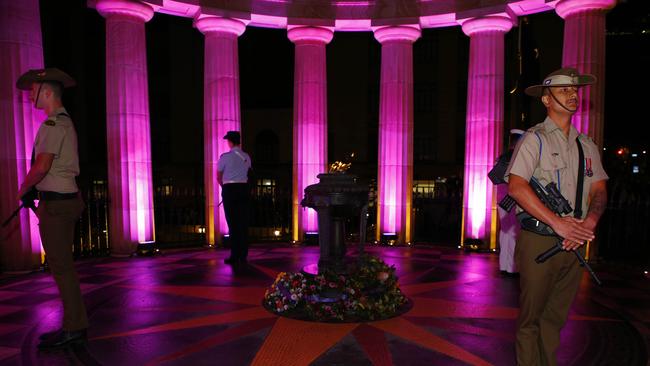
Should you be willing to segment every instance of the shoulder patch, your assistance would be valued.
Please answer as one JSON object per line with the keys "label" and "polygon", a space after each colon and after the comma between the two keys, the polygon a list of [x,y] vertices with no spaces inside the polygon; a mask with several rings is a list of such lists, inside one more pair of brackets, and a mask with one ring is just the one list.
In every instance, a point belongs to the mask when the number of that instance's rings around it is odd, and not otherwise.
{"label": "shoulder patch", "polygon": [[46,120],[44,123],[45,125],[50,126],[54,126],[57,124],[52,120]]}

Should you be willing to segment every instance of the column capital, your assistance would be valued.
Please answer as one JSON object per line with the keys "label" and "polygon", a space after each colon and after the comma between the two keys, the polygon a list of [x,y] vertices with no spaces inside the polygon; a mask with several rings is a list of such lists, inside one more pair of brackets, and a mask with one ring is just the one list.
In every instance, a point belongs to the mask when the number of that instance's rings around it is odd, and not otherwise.
{"label": "column capital", "polygon": [[506,33],[512,28],[514,19],[508,15],[489,15],[487,16],[468,19],[462,22],[462,30],[468,37],[478,33],[493,31]]}
{"label": "column capital", "polygon": [[134,0],[99,0],[95,6],[96,10],[105,18],[116,15],[119,15],[138,18],[145,22],[149,21],[153,17],[154,11],[150,5]]}
{"label": "column capital", "polygon": [[215,16],[202,16],[194,20],[194,25],[199,31],[205,35],[209,33],[221,33],[234,35],[238,37],[246,31],[246,25],[243,21],[233,18],[227,18]]}
{"label": "column capital", "polygon": [[564,19],[571,15],[581,11],[598,10],[608,10],[612,8],[616,5],[616,0],[560,0],[556,5],[555,9],[558,15]]}
{"label": "column capital", "polygon": [[398,26],[390,26],[380,27],[373,30],[375,38],[382,44],[386,42],[397,41],[402,41],[413,42],[417,40],[421,35],[421,31],[419,25],[402,25]]}
{"label": "column capital", "polygon": [[312,26],[290,26],[287,34],[290,41],[297,44],[300,43],[309,43],[311,42],[327,44],[332,40],[333,36],[333,30],[329,28],[324,27]]}

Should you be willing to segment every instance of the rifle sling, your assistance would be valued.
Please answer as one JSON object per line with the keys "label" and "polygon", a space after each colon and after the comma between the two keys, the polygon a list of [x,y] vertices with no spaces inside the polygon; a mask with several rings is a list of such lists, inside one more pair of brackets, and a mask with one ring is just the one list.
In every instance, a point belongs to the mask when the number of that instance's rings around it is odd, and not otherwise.
{"label": "rifle sling", "polygon": [[582,201],[584,180],[584,176],[585,162],[583,149],[578,137],[576,139],[579,155],[579,163],[578,170],[577,183],[576,200],[574,210],[574,218],[582,218]]}

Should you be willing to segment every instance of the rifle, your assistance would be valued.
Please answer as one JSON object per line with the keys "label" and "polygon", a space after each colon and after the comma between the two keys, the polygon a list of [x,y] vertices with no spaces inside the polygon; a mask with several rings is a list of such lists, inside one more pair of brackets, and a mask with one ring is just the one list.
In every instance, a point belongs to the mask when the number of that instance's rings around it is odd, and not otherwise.
{"label": "rifle", "polygon": [[[554,182],[552,182],[543,187],[536,178],[531,177],[529,183],[536,195],[544,204],[548,208],[555,213],[561,215],[567,215],[573,211],[568,201],[564,198]],[[534,218],[524,211],[516,216],[524,229],[546,236],[554,236],[558,238],[554,246],[537,256],[535,260],[538,263],[543,263],[551,257],[563,250],[561,243],[563,239],[557,235],[551,227]],[[501,155],[497,160],[495,165],[488,174],[488,177],[494,185],[506,184],[505,176],[512,154],[512,150]],[[581,266],[587,270],[599,287],[602,283],[591,267],[589,265],[579,251],[575,250],[573,252],[576,256]],[[507,195],[497,204],[507,212],[510,212],[517,202],[511,196]]]}
{"label": "rifle", "polygon": [[[531,177],[529,184],[538,197],[544,204],[548,208],[558,215],[566,215],[573,211],[568,201],[564,198],[554,182],[548,183],[544,188],[536,178]],[[536,263],[543,263],[556,254],[564,250],[561,244],[563,240],[551,227],[535,219],[524,211],[516,216],[524,229],[546,236],[554,236],[558,239],[554,245],[544,252],[538,255],[535,259]],[[602,286],[602,282],[578,250],[572,251],[576,256],[581,266],[587,270],[598,286]],[[508,195],[498,203],[500,207],[509,212],[516,203],[513,198]]]}
{"label": "rifle", "polygon": [[38,192],[33,186],[31,190],[21,197],[21,205],[14,211],[10,217],[5,220],[2,224],[2,228],[6,227],[12,220],[12,219],[16,217],[22,208],[29,208],[35,212],[36,207],[34,202],[38,197]]}

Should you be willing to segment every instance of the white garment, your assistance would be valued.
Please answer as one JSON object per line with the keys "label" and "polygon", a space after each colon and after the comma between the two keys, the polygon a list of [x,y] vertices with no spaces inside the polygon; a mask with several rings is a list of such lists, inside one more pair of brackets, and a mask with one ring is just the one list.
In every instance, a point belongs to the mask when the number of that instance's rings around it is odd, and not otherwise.
{"label": "white garment", "polygon": [[[500,227],[498,239],[500,248],[499,261],[500,270],[509,272],[510,273],[517,273],[514,258],[516,239],[520,229],[520,226],[516,218],[515,210],[514,208],[509,212],[507,212],[500,207],[498,207],[498,212]],[[497,185],[497,198],[499,201],[507,194],[508,188],[508,184]]]}

